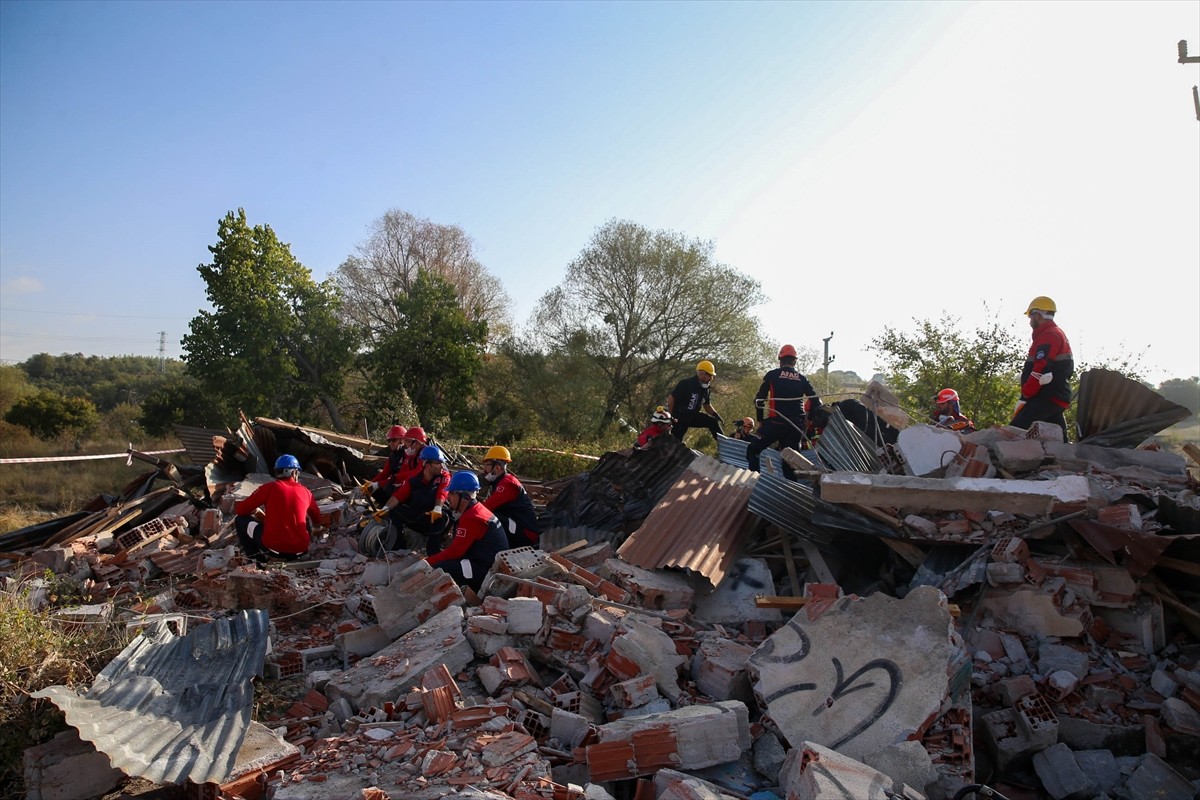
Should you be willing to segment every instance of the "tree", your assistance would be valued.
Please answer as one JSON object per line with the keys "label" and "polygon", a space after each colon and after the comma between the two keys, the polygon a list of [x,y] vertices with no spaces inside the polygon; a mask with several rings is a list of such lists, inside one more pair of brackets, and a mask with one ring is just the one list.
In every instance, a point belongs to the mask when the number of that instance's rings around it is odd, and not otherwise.
{"label": "tree", "polygon": [[191,332],[182,339],[189,374],[199,379],[204,388],[250,414],[279,416],[301,422],[319,422],[318,408],[323,409],[334,429],[345,430],[339,408],[346,372],[351,367],[357,339],[352,330],[340,322],[341,300],[331,281],[315,283],[310,272],[293,257],[287,244],[281,243],[268,225],[249,226],[244,209],[228,213],[218,224],[218,244],[209,247],[214,260],[197,268],[207,285],[206,294],[214,311],[201,311],[190,323]]}
{"label": "tree", "polygon": [[469,321],[487,321],[493,333],[507,330],[509,323],[509,299],[498,279],[487,271],[477,260],[472,239],[458,226],[438,224],[397,209],[391,209],[372,223],[369,236],[335,272],[334,279],[346,301],[343,310],[346,320],[367,333],[372,340],[395,330],[401,324],[394,298],[410,295],[422,271],[441,278],[453,287],[460,307]]}
{"label": "tree", "polygon": [[41,439],[49,440],[68,432],[81,436],[95,428],[100,418],[95,406],[84,397],[67,397],[48,390],[41,390],[17,401],[3,417],[6,421],[26,428]]}
{"label": "tree", "polygon": [[36,387],[31,384],[25,371],[18,366],[0,364],[0,414],[5,413],[18,401],[36,392]]}
{"label": "tree", "polygon": [[612,220],[599,228],[579,256],[569,266],[564,281],[541,298],[534,314],[535,339],[555,354],[581,353],[591,368],[603,377],[599,431],[609,427],[619,413],[641,419],[644,411],[661,402],[675,381],[691,373],[698,359],[715,360],[722,375],[724,366],[762,364],[765,345],[750,310],[763,301],[757,281],[714,260],[712,243],[689,239],[671,231],[652,231],[633,222]]}
{"label": "tree", "polygon": [[1161,383],[1156,391],[1165,398],[1186,408],[1194,414],[1200,413],[1200,377],[1192,377],[1188,379],[1170,379]]}
{"label": "tree", "polygon": [[932,409],[932,397],[943,388],[953,387],[960,396],[963,413],[973,419],[978,427],[1009,423],[1019,393],[1017,384],[1026,349],[1009,328],[1005,328],[994,318],[972,332],[960,331],[958,318],[949,316],[938,320],[913,320],[918,324],[914,333],[904,333],[889,327],[872,341],[870,349],[878,353],[882,360],[879,368],[885,373],[887,385],[918,419],[926,420]]}
{"label": "tree", "polygon": [[[408,292],[394,297],[396,324],[390,331],[382,332],[372,351],[364,354],[363,361],[374,379],[364,393],[377,411],[393,408],[392,398],[405,392],[416,409],[422,426],[428,428],[450,423],[465,413],[473,391],[473,380],[481,369],[483,352],[487,342],[488,326],[484,320],[470,320],[460,307],[452,285],[436,275],[420,270]],[[387,419],[374,419],[376,427]]]}
{"label": "tree", "polygon": [[153,436],[164,436],[172,432],[174,425],[179,424],[206,427],[223,428],[236,418],[236,409],[223,405],[221,398],[210,392],[206,392],[200,381],[190,376],[181,376],[152,391],[141,401],[138,422],[145,431]]}

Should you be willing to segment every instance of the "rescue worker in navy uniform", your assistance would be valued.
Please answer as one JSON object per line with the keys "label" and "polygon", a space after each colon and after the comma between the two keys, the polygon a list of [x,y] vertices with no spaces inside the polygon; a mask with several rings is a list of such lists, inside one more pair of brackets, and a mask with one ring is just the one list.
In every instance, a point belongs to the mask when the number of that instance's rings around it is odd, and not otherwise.
{"label": "rescue worker in navy uniform", "polygon": [[483,480],[491,486],[490,492],[482,502],[498,519],[506,534],[509,548],[537,546],[540,538],[540,528],[535,507],[528,493],[517,477],[507,470],[512,458],[507,448],[497,445],[489,449],[482,463],[484,470]]}
{"label": "rescue worker in navy uniform", "polygon": [[[374,518],[381,522],[388,518],[397,533],[406,527],[426,536],[428,547],[440,542],[446,526],[446,521],[443,516],[443,508],[447,495],[450,475],[444,466],[444,456],[438,447],[430,445],[419,452],[423,465],[421,471],[402,482],[380,510],[375,513]],[[397,536],[384,544],[386,549],[392,549],[401,539]]]}
{"label": "rescue worker in navy uniform", "polygon": [[500,522],[492,512],[475,499],[481,484],[473,471],[455,472],[448,485],[447,507],[456,517],[453,529],[453,536],[445,546],[429,551],[426,561],[451,575],[457,584],[478,591],[497,554],[508,549],[508,542]]}
{"label": "rescue worker in navy uniform", "polygon": [[667,399],[666,408],[667,413],[676,420],[671,432],[677,439],[682,440],[689,429],[693,427],[703,427],[711,432],[715,440],[718,435],[723,433],[721,427],[722,418],[710,403],[710,385],[715,376],[715,368],[710,360],[702,360],[697,365],[695,375],[681,381],[676,385]]}
{"label": "rescue worker in navy uniform", "polygon": [[1026,312],[1032,329],[1032,342],[1020,376],[1020,399],[1015,409],[1011,425],[1027,429],[1035,422],[1042,421],[1054,423],[1062,428],[1065,441],[1070,441],[1064,412],[1069,407],[1071,399],[1070,381],[1074,371],[1074,362],[1071,347],[1065,333],[1055,323],[1056,304],[1050,297],[1038,296],[1031,301]]}
{"label": "rescue worker in navy uniform", "polygon": [[[797,352],[791,344],[785,344],[778,353],[779,367],[766,373],[756,395],[756,417],[759,424],[758,433],[751,439],[746,452],[748,469],[755,472],[760,471],[760,453],[776,442],[781,449],[789,447],[799,451],[807,422],[806,406],[810,402],[815,407],[820,407],[820,401],[807,377],[796,370]],[[795,473],[784,463],[784,474],[790,478]]]}

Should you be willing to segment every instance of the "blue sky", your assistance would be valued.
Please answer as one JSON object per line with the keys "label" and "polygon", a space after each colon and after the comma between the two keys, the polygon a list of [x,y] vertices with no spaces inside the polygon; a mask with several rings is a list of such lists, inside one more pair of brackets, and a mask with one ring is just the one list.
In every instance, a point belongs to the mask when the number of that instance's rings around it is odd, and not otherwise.
{"label": "blue sky", "polygon": [[1200,375],[1200,128],[1189,95],[1200,68],[1176,63],[1175,42],[1184,38],[1200,54],[1200,3],[1190,2],[596,2],[268,2],[5,2],[0,3],[0,359],[10,363],[38,352],[157,355],[160,330],[171,358],[206,296],[198,272],[224,213],[244,206],[252,224],[267,223],[319,279],[337,267],[390,207],[463,228],[476,242],[480,260],[505,285],[520,325],[601,223],[617,217],[715,242],[717,258],[757,278],[771,300],[758,310],[768,336],[818,350],[831,330],[834,367],[870,375],[877,363],[866,347],[886,326],[909,329],[913,320],[957,316],[968,330],[995,316],[1025,337],[1023,310],[1033,295],[1053,296],[1080,362],[1135,360],[1148,380]]}

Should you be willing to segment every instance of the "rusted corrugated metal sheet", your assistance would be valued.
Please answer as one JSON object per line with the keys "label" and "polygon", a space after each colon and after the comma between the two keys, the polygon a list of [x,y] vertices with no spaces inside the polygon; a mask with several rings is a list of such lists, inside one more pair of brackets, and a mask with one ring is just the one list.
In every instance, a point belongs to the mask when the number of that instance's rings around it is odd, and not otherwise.
{"label": "rusted corrugated metal sheet", "polygon": [[176,424],[173,429],[185,449],[188,457],[193,464],[201,465],[206,464],[213,460],[215,453],[212,440],[214,436],[230,436],[228,430],[209,428],[195,427]]}
{"label": "rusted corrugated metal sheet", "polygon": [[139,636],[99,673],[85,697],[63,686],[51,686],[32,695],[49,699],[64,712],[67,722],[123,772],[158,783],[221,783],[230,775],[251,720],[253,697],[252,677],[261,673],[267,645],[269,619],[266,610],[251,610],[195,628],[180,638],[163,625]]}
{"label": "rusted corrugated metal sheet", "polygon": [[1080,378],[1076,422],[1079,432],[1079,443],[1111,447],[1135,447],[1151,436],[1191,416],[1190,410],[1168,400],[1142,384],[1114,371],[1093,368],[1083,373]]}
{"label": "rusted corrugated metal sheet", "polygon": [[706,456],[698,455],[668,490],[638,530],[629,537],[617,552],[626,562],[651,570],[669,567],[686,569],[704,576],[715,586],[720,583],[734,559],[742,541],[755,522],[746,507],[757,477],[755,473],[722,464]]}

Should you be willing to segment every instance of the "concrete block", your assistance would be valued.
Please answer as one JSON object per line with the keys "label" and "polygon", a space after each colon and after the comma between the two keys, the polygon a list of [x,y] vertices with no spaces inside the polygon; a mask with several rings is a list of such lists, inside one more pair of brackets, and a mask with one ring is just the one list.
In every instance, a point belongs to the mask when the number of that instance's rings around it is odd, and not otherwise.
{"label": "concrete block", "polygon": [[737,796],[723,792],[720,786],[696,776],[687,774],[670,769],[662,769],[652,778],[657,800],[737,800]]}
{"label": "concrete block", "polygon": [[1084,800],[1091,796],[1089,782],[1077,763],[1071,750],[1066,744],[1058,743],[1034,755],[1032,761],[1034,769],[1047,793],[1055,800]]}
{"label": "concrete block", "polygon": [[1121,777],[1120,771],[1115,758],[1111,752],[1106,749],[1077,751],[1073,753],[1076,762],[1085,776],[1088,780],[1088,797],[1092,797],[1113,792]]}
{"label": "concrete block", "polygon": [[690,609],[694,599],[695,591],[685,578],[678,574],[661,571],[649,571],[615,558],[605,562],[605,569],[611,576],[611,580],[638,601],[632,604],[645,608],[659,610]]}
{"label": "concrete block", "polygon": [[1025,583],[1026,571],[1024,565],[1017,563],[991,562],[986,565],[986,572],[988,583],[992,586],[1021,585]]}
{"label": "concrete block", "polygon": [[655,676],[657,686],[663,695],[674,701],[678,699],[682,691],[679,685],[679,670],[686,660],[677,653],[674,641],[669,635],[631,615],[622,621],[619,633],[612,639],[610,654],[615,654],[636,664],[640,673],[649,673]]}
{"label": "concrete block", "polygon": [[993,590],[980,602],[980,608],[991,615],[999,626],[1027,634],[1066,637],[1079,637],[1084,629],[1083,620],[1077,616],[1064,613],[1057,603],[1053,595],[1039,589],[1021,589]]}
{"label": "concrete block", "polygon": [[892,779],[861,762],[813,742],[804,741],[788,753],[780,773],[780,786],[789,800],[884,800],[891,800],[896,786]]}
{"label": "concrete block", "polygon": [[59,734],[48,742],[24,750],[23,774],[27,797],[43,800],[86,800],[103,795],[118,785],[125,777],[124,773],[111,766],[108,756],[96,750],[92,743],[80,739],[77,729],[72,728]]}
{"label": "concrete block", "polygon": [[1118,793],[1120,796],[1134,800],[1149,798],[1156,800],[1194,800],[1195,790],[1191,783],[1157,756],[1146,753]]}
{"label": "concrete block", "polygon": [[534,597],[517,596],[509,599],[507,605],[508,633],[516,635],[532,635],[538,633],[542,626],[544,617],[544,608],[540,600]]}
{"label": "concrete block", "polygon": [[368,627],[337,634],[334,638],[335,647],[338,647],[343,659],[351,655],[361,657],[371,655],[388,646],[392,643],[392,638],[378,625],[373,625]]}
{"label": "concrete block", "polygon": [[585,754],[594,781],[608,781],[648,775],[666,768],[692,770],[738,760],[751,746],[748,709],[740,702],[729,701],[711,704],[687,706],[658,714],[622,719],[599,726],[596,730],[598,742],[587,746]]}
{"label": "concrete block", "polygon": [[413,630],[425,621],[452,606],[465,606],[465,600],[460,589],[449,574],[430,565],[422,559],[415,562],[375,593],[373,600],[374,609],[380,625],[391,638],[396,639]]}
{"label": "concrete block", "polygon": [[1166,698],[1172,697],[1179,691],[1179,684],[1161,664],[1152,674],[1150,682],[1154,691]]}
{"label": "concrete block", "polygon": [[1037,686],[1029,675],[1023,675],[1000,680],[996,686],[997,692],[1001,700],[1009,707],[1014,707],[1019,699],[1037,691]]}
{"label": "concrete block", "polygon": [[1162,722],[1174,730],[1187,735],[1195,737],[1200,736],[1200,714],[1186,702],[1180,698],[1170,697],[1163,702],[1160,712]]}
{"label": "concrete block", "polygon": [[756,696],[766,699],[766,711],[789,742],[807,741],[829,747],[852,759],[916,736],[940,710],[949,688],[948,666],[958,648],[952,645],[952,622],[944,594],[934,588],[921,585],[900,600],[878,592],[865,598],[846,597],[835,601],[814,620],[804,608],[753,652],[747,663]]}
{"label": "concrete block", "polygon": [[655,677],[651,674],[646,674],[631,679],[613,684],[610,688],[613,700],[617,707],[627,709],[643,706],[657,699],[661,696],[656,685]]}
{"label": "concrete block", "polygon": [[930,755],[919,741],[907,740],[866,755],[863,759],[864,763],[892,779],[897,785],[904,784],[924,792],[926,787],[938,779],[938,772],[934,766]]}
{"label": "concrete block", "polygon": [[1047,455],[1040,440],[1034,439],[996,442],[991,448],[1000,467],[1011,473],[1021,473],[1030,472],[1039,468]]}
{"label": "concrete block", "polygon": [[1051,699],[1056,701],[1064,698],[1076,688],[1079,682],[1079,678],[1068,670],[1056,670],[1046,677],[1047,690]]}
{"label": "concrete block", "polygon": [[1161,601],[1156,597],[1143,594],[1138,596],[1136,603],[1128,608],[1097,608],[1093,609],[1095,615],[1103,620],[1113,632],[1128,636],[1131,640],[1125,647],[1145,655],[1153,655],[1166,646],[1166,630]]}
{"label": "concrete block", "polygon": [[777,784],[780,771],[786,755],[786,750],[778,737],[774,734],[767,731],[754,740],[753,751],[753,765],[755,770],[767,780],[769,784]]}
{"label": "concrete block", "polygon": [[591,722],[587,717],[559,708],[552,708],[550,722],[550,736],[557,739],[571,749],[579,746],[591,729]]}
{"label": "concrete block", "polygon": [[755,648],[723,638],[710,638],[702,640],[692,659],[691,673],[699,691],[707,697],[718,700],[738,699],[749,705],[753,700],[746,665]]}

